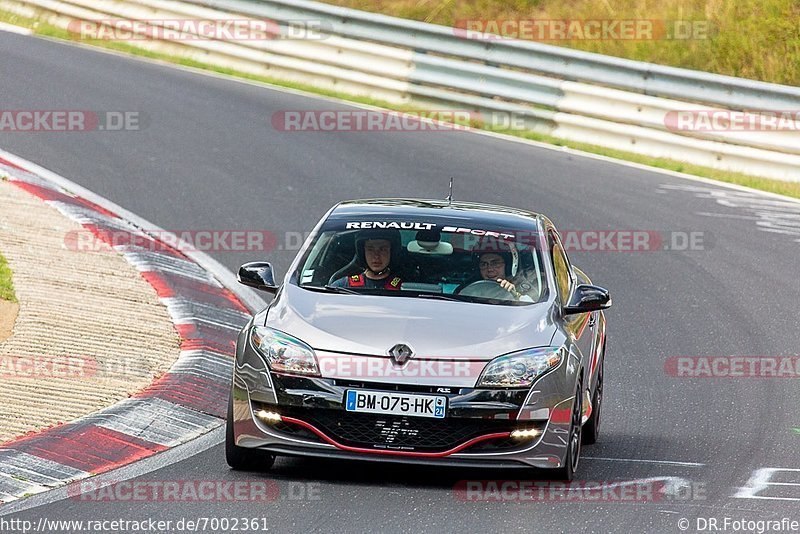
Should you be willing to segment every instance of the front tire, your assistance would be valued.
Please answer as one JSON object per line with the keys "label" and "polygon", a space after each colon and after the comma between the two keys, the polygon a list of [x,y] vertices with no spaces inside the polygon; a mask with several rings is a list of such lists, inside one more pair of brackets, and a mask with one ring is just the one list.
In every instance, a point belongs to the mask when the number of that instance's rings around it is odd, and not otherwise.
{"label": "front tire", "polygon": [[263,470],[268,470],[274,463],[275,459],[275,455],[256,449],[240,447],[235,444],[233,428],[233,397],[232,393],[229,397],[226,426],[225,453],[227,464],[234,470],[244,470],[248,471]]}
{"label": "front tire", "polygon": [[603,398],[603,378],[604,356],[600,360],[596,387],[592,399],[592,414],[584,426],[583,433],[583,444],[592,444],[596,443],[599,437],[600,422],[601,410]]}
{"label": "front tire", "polygon": [[582,380],[579,380],[574,399],[571,418],[569,434],[569,438],[567,442],[567,450],[564,463],[562,467],[555,470],[555,480],[572,481],[577,470],[579,462],[580,456],[582,437]]}

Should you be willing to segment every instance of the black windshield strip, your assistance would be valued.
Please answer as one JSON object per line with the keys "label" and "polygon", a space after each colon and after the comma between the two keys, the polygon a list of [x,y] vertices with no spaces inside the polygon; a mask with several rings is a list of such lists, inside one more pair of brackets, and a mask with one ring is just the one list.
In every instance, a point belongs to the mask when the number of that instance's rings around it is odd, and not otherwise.
{"label": "black windshield strip", "polygon": [[445,300],[457,302],[462,302],[486,304],[493,304],[513,306],[523,306],[537,303],[542,301],[533,302],[498,299],[490,299],[472,296],[447,294],[441,293],[388,290],[381,288],[362,288],[355,290],[348,288],[332,286],[319,286],[305,284],[296,286],[304,289],[317,292],[339,294],[365,295],[376,296],[394,296],[410,298],[417,298],[433,300]]}

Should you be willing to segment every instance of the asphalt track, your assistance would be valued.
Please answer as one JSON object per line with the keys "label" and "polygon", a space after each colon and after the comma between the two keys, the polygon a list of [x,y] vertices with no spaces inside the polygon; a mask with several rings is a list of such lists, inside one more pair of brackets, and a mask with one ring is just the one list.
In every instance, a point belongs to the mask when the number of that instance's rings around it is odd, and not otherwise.
{"label": "asphalt track", "polygon": [[[126,502],[93,503],[66,499],[14,514],[23,519],[173,519],[201,517],[266,517],[272,531],[493,531],[523,529],[532,531],[679,532],[678,519],[687,518],[692,532],[708,517],[759,520],[800,517],[800,485],[768,486],[757,492],[741,490],[757,469],[799,469],[800,392],[797,380],[774,378],[677,378],[664,372],[668,357],[733,355],[798,356],[800,341],[796,305],[800,300],[797,272],[799,206],[631,167],[468,132],[342,133],[290,133],[273,130],[269,116],[281,110],[346,109],[346,105],[199,74],[55,42],[0,32],[0,109],[74,109],[140,111],[148,117],[146,128],[134,132],[0,133],[0,147],[57,172],[166,229],[266,229],[278,235],[309,231],[320,215],[340,199],[391,196],[444,198],[448,179],[455,177],[455,198],[516,206],[548,214],[560,229],[682,231],[703,232],[705,250],[633,252],[573,252],[570,259],[613,293],[614,307],[607,313],[610,342],[606,360],[606,397],[601,442],[584,448],[578,479],[595,482],[675,477],[693,484],[687,494],[654,502],[462,502],[452,489],[459,480],[519,478],[519,473],[280,459],[270,474],[234,473],[226,467],[221,444],[142,476],[140,480],[275,480],[284,497],[268,504],[243,501],[204,503]],[[232,270],[245,261],[265,258],[258,254],[211,251],[211,255]],[[279,249],[267,255],[282,275],[294,252]],[[799,483],[800,471],[775,471],[771,482]],[[306,488],[315,498],[299,498]],[[741,498],[747,495],[790,499]]]}

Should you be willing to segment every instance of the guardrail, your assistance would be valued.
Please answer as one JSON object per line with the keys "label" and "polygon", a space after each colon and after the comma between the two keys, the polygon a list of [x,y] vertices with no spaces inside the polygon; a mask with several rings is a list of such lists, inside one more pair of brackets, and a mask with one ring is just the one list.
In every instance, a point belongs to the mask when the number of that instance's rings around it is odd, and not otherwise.
{"label": "guardrail", "polygon": [[61,28],[74,29],[75,21],[137,20],[156,27],[164,20],[271,20],[285,29],[312,21],[321,31],[315,39],[233,40],[185,39],[186,35],[131,41],[135,46],[251,73],[419,107],[477,112],[489,121],[512,116],[530,130],[562,138],[655,157],[790,181],[800,181],[800,121],[784,122],[785,129],[768,131],[682,130],[674,128],[677,113],[710,115],[713,109],[740,111],[739,119],[750,119],[757,110],[800,114],[800,88],[785,86],[627,60],[531,42],[464,38],[462,30],[384,16],[303,0],[204,0],[190,1],[156,0],[0,0],[0,9],[26,16],[42,18]]}

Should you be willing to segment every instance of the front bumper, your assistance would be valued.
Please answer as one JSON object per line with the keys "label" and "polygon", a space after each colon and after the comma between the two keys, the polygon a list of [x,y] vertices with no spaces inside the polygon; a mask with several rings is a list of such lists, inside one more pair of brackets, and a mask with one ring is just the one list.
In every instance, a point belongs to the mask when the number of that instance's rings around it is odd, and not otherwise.
{"label": "front bumper", "polygon": [[[569,428],[569,417],[574,391],[562,374],[555,371],[541,378],[531,389],[499,390],[418,385],[402,385],[327,378],[308,378],[272,373],[247,342],[238,344],[232,392],[234,441],[237,446],[261,449],[275,454],[460,466],[557,468],[563,465]],[[420,394],[443,395],[447,397],[447,418],[439,419],[394,415],[380,415],[349,412],[344,409],[344,397],[347,389],[362,389],[374,391],[396,391]],[[538,430],[536,437],[517,439],[510,438],[512,430]]]}

